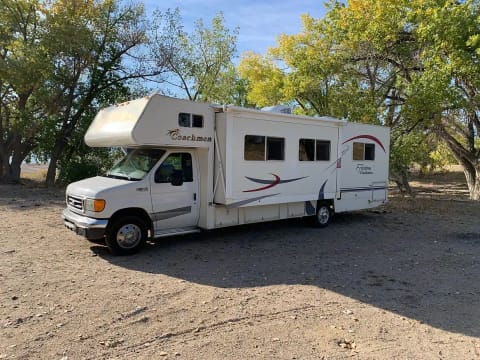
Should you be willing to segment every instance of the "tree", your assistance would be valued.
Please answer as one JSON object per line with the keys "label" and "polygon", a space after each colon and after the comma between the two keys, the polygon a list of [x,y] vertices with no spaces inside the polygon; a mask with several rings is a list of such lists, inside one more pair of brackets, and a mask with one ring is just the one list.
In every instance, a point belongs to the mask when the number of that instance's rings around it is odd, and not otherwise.
{"label": "tree", "polygon": [[[277,48],[271,50],[267,55],[275,60],[273,66],[285,66],[282,92],[285,101],[296,100],[304,111],[321,115],[326,114],[340,116],[355,121],[383,124],[392,127],[392,174],[399,174],[398,178],[404,178],[410,161],[415,157],[405,154],[413,139],[421,139],[424,134],[434,133],[445,141],[457,159],[463,166],[472,199],[480,200],[480,152],[476,144],[479,123],[479,86],[478,57],[480,53],[480,21],[477,1],[466,1],[460,2],[420,0],[413,1],[401,0],[350,0],[347,7],[342,2],[330,1],[328,14],[323,19],[303,18],[303,30],[300,34],[280,37]],[[257,85],[255,78],[249,77],[249,96],[254,93],[252,89]]]}
{"label": "tree", "polygon": [[19,182],[21,163],[34,148],[36,143],[38,131],[46,117],[42,107],[45,97],[43,85],[50,74],[48,55],[43,43],[44,29],[44,14],[38,0],[5,0],[0,3],[0,181],[9,182]]}
{"label": "tree", "polygon": [[47,183],[53,185],[59,158],[65,153],[76,130],[83,127],[82,121],[91,121],[91,117],[84,115],[98,108],[100,94],[120,88],[130,80],[150,75],[135,58],[127,63],[124,59],[146,42],[146,20],[143,14],[143,7],[139,5],[120,6],[117,0],[92,1],[88,0],[59,0],[55,1],[41,0],[5,0],[0,5],[0,111],[0,152],[1,164],[0,180],[19,182],[21,162],[33,151],[39,156],[49,160]]}
{"label": "tree", "polygon": [[242,55],[242,60],[238,68],[239,73],[244,79],[248,79],[247,86],[247,100],[261,107],[279,103],[285,100],[282,90],[284,86],[285,77],[283,72],[277,67],[272,59],[267,57],[263,58],[259,54],[252,52],[248,52]]}
{"label": "tree", "polygon": [[150,33],[150,44],[151,56],[155,61],[155,66],[159,69],[167,69],[157,81],[161,83],[165,83],[182,91],[189,100],[201,100],[207,102],[231,103],[236,101],[241,93],[241,82],[239,83],[237,73],[232,61],[236,51],[236,44],[238,29],[230,30],[224,25],[223,13],[219,13],[212,20],[210,29],[206,27],[201,19],[195,23],[194,31],[190,34],[184,31],[179,10],[169,10],[164,13],[158,11],[154,12],[152,29]]}
{"label": "tree", "polygon": [[[89,123],[93,117],[85,114],[98,110],[99,99],[104,92],[116,94],[110,97],[112,102],[128,99],[128,92],[124,86],[128,80],[148,76],[143,70],[128,64],[124,59],[146,42],[146,24],[143,14],[143,7],[138,5],[122,7],[114,0],[105,0],[97,3],[87,0],[58,0],[50,9],[47,18],[47,35],[46,42],[51,53],[51,58],[54,65],[54,76],[49,79],[48,90],[52,96],[50,105],[56,109],[50,118],[51,122],[45,130],[53,132],[51,138],[56,139],[49,147],[45,147],[50,161],[46,180],[47,184],[54,184],[57,163],[77,128],[85,128],[84,122]],[[116,89],[124,89],[120,93]]]}

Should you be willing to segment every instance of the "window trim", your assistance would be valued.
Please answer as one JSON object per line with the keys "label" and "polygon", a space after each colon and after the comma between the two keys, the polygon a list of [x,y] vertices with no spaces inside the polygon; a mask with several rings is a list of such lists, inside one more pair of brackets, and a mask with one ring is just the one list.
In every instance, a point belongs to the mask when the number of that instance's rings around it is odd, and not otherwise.
{"label": "window trim", "polygon": [[[157,172],[159,172],[162,167],[162,166],[169,157],[173,155],[179,155],[181,156],[182,166],[183,178],[184,176],[183,182],[186,183],[193,183],[194,181],[194,163],[192,154],[190,152],[180,151],[175,151],[177,152],[172,152],[168,153],[159,165],[155,170],[154,175],[154,183],[157,184],[170,184],[172,180],[167,180],[157,181]],[[185,174],[183,166],[184,156],[186,153],[189,157],[191,164],[191,174],[191,178],[185,179]]]}
{"label": "window trim", "polygon": [[[188,113],[184,112],[179,112],[177,118],[178,126],[185,128],[204,128],[204,124],[205,124],[204,120],[204,116],[201,114]],[[180,121],[180,117],[183,115],[188,115],[188,126],[181,125]],[[194,117],[199,117],[201,120],[201,125],[203,126],[193,126],[194,124]]]}
{"label": "window trim", "polygon": [[[299,138],[298,143],[298,161],[301,162],[313,162],[320,161],[318,162],[330,161],[331,159],[331,145],[332,141],[331,140],[321,139],[301,138]],[[313,156],[313,160],[301,160],[300,157],[300,145],[302,140],[305,141],[313,141],[314,151]],[[328,159],[318,159],[317,146],[317,142],[328,143]]]}
{"label": "window trim", "polygon": [[[243,144],[244,144],[243,155],[243,160],[246,161],[264,161],[262,162],[271,161],[285,161],[286,155],[286,139],[285,137],[275,136],[259,135],[249,134],[245,134]],[[246,156],[246,138],[250,136],[251,137],[262,137],[264,146],[263,153],[263,159],[247,159]],[[268,145],[269,141],[269,139],[276,139],[281,140],[282,148],[282,159],[268,159],[269,149]]]}
{"label": "window trim", "polygon": [[[257,135],[247,134],[244,137],[244,148],[243,155],[244,153],[243,160],[246,161],[265,161],[266,153],[266,136],[261,135]],[[247,137],[262,137],[263,139],[263,160],[261,159],[247,159],[246,156],[246,141]]]}
{"label": "window trim", "polygon": [[[371,143],[361,142],[353,142],[352,147],[352,161],[375,161],[375,156],[376,148],[375,144]],[[362,158],[360,159],[356,159],[355,156],[354,148],[356,144],[358,145],[362,145]],[[373,158],[371,159],[366,159],[366,147],[367,145],[373,147]]]}

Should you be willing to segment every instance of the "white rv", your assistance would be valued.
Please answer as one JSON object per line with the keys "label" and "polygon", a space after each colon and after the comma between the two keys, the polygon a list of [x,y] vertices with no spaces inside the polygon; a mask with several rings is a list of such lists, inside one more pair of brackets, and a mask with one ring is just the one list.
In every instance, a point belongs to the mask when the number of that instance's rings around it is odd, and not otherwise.
{"label": "white rv", "polygon": [[122,147],[127,149],[126,156],[105,174],[70,184],[66,191],[67,208],[63,212],[64,225],[91,240],[104,239],[112,253],[125,254],[136,252],[148,239],[236,225],[298,217],[310,216],[318,226],[326,226],[334,213],[377,207],[387,201],[389,149],[389,129],[385,127],[353,123],[331,118],[317,118],[261,111],[231,106],[218,106],[171,98],[159,95],[153,95],[100,110],[85,135],[86,144],[93,147]]}

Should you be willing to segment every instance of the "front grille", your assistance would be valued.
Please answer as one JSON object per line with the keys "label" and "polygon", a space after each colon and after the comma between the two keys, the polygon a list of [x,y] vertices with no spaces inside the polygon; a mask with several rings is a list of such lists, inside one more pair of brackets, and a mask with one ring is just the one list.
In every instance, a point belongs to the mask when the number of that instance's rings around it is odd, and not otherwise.
{"label": "front grille", "polygon": [[83,199],[79,197],[71,196],[73,195],[68,195],[67,198],[67,205],[78,210],[83,211]]}

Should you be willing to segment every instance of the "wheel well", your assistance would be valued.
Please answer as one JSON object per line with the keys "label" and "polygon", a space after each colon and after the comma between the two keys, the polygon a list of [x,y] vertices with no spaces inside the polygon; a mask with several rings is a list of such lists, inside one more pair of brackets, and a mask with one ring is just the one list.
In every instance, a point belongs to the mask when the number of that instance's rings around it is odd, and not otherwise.
{"label": "wheel well", "polygon": [[108,232],[110,228],[120,217],[127,216],[134,216],[138,217],[144,221],[147,226],[148,230],[153,231],[153,224],[151,219],[147,212],[143,209],[139,208],[125,208],[127,209],[123,209],[119,210],[113,214],[109,220],[106,231]]}
{"label": "wheel well", "polygon": [[317,206],[316,211],[318,212],[319,207],[322,205],[326,205],[330,207],[331,212],[334,212],[334,204],[332,199],[322,199],[317,201]]}

